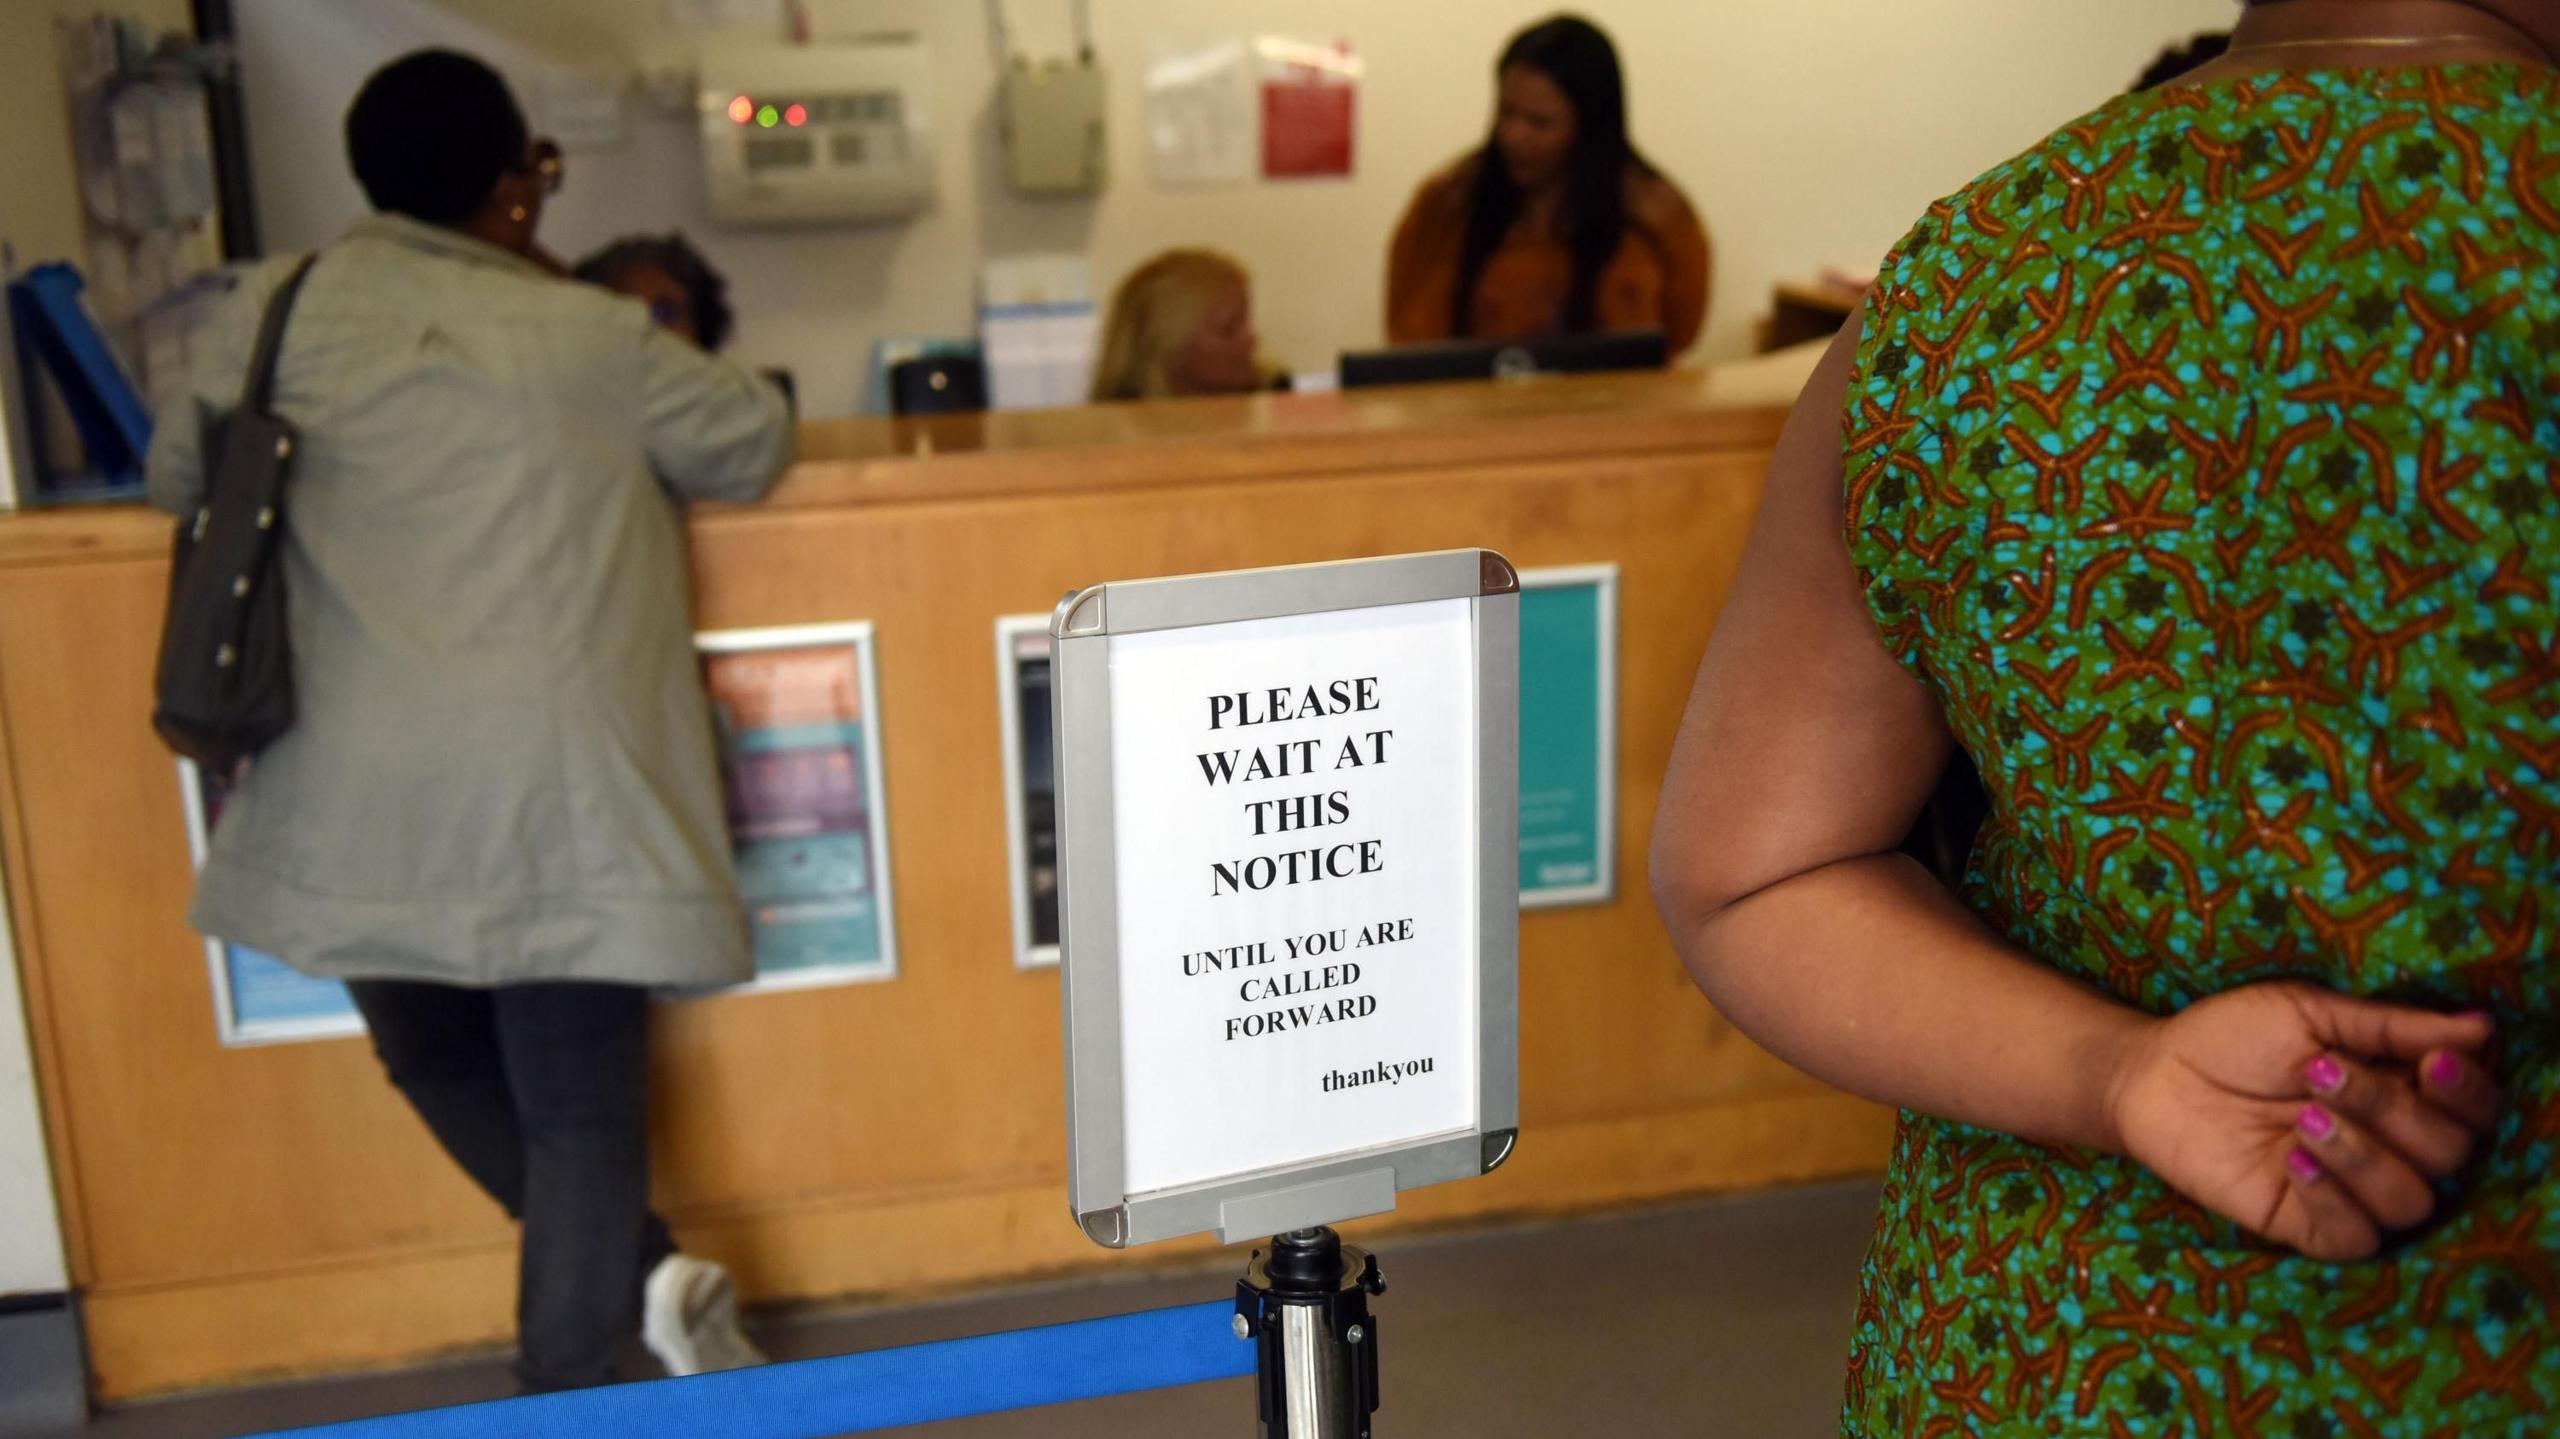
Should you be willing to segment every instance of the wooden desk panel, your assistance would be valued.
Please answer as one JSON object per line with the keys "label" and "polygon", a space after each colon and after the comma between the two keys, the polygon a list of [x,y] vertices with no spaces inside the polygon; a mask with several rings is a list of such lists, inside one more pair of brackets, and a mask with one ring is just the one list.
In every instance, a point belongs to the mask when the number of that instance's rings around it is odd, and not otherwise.
{"label": "wooden desk panel", "polygon": [[[1056,973],[1012,967],[992,622],[1098,580],[1479,544],[1529,567],[1611,561],[1621,566],[1616,902],[1523,917],[1522,1149],[1496,1176],[1413,1195],[1369,1231],[1499,1213],[1546,1212],[1870,1169],[1881,1161],[1890,1118],[1817,1087],[1732,1034],[1688,988],[1643,894],[1645,837],[1687,682],[1739,552],[1777,419],[1767,408],[1720,409],[1696,376],[1533,386],[1538,404],[1491,386],[1384,401],[1398,425],[1355,396],[1281,422],[1266,401],[1066,413],[1052,427],[1119,426],[1118,436],[1031,445],[904,459],[850,456],[855,442],[887,446],[892,426],[847,434],[792,476],[783,507],[705,511],[694,522],[698,620],[707,629],[866,618],[875,624],[902,975],[891,983],[712,998],[661,1008],[655,1054],[661,1202],[688,1245],[734,1264],[751,1299],[886,1295],[1197,1254],[1204,1241],[1121,1256],[1089,1246],[1067,1216]],[[188,866],[175,769],[144,723],[167,526],[146,514],[104,511],[0,519],[0,816],[50,1125],[101,1393],[110,1398],[251,1377],[383,1364],[504,1340],[511,1324],[512,1230],[442,1157],[356,1040],[225,1050],[216,1045],[201,944],[184,924]]]}

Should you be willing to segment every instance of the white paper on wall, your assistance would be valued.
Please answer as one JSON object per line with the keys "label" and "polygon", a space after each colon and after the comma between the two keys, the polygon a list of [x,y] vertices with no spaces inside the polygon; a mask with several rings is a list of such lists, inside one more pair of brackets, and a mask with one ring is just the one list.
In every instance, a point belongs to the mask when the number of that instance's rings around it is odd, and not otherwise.
{"label": "white paper on wall", "polygon": [[980,339],[988,379],[990,408],[1001,410],[1045,408],[1082,404],[1095,360],[1098,326],[1090,264],[1079,255],[1013,257],[988,261],[981,270]]}
{"label": "white paper on wall", "polygon": [[1250,49],[1240,36],[1191,43],[1158,36],[1151,40],[1144,82],[1146,140],[1152,177],[1161,185],[1187,185],[1247,182],[1253,177],[1260,137]]}
{"label": "white paper on wall", "polygon": [[786,21],[786,0],[664,0],[667,24],[680,29],[711,29],[731,27],[759,26],[778,31]]}
{"label": "white paper on wall", "polygon": [[619,77],[560,67],[548,67],[541,75],[535,101],[542,131],[570,152],[610,149],[623,145],[627,135],[625,85]]}

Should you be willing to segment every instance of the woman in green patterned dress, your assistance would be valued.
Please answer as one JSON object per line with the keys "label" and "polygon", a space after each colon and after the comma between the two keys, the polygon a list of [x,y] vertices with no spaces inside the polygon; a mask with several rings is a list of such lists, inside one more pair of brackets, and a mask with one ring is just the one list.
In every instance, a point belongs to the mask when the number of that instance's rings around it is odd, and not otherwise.
{"label": "woman in green patterned dress", "polygon": [[[1656,899],[1698,983],[1737,1026],[1818,1077],[1904,1108],[1857,1312],[1843,1429],[1848,1435],[2192,1435],[2405,1439],[2560,1433],[2560,1030],[2551,1001],[2560,952],[2560,70],[2560,0],[2283,0],[2250,7],[2226,58],[2174,85],[2114,101],[1937,205],[1893,251],[1861,315],[1821,364],[1779,445],[1759,520],[1690,699],[1654,838]],[[1955,744],[1980,766],[1995,807],[1959,901],[1892,850]]]}

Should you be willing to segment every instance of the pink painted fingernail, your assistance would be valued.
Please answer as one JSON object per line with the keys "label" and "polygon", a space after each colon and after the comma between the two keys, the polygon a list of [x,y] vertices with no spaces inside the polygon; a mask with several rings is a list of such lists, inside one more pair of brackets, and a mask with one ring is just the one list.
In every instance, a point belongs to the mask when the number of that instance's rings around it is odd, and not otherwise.
{"label": "pink painted fingernail", "polygon": [[2494,1027],[2496,1017],[2486,1010],[2471,1010],[2456,1015],[2457,1020],[2474,1021]]}
{"label": "pink painted fingernail", "polygon": [[2304,1072],[2307,1082],[2316,1093],[2330,1094],[2342,1087],[2346,1079],[2345,1069],[2334,1057],[2324,1054],[2307,1063]]}
{"label": "pink painted fingernail", "polygon": [[2425,1072],[2428,1082],[2438,1089],[2451,1090],[2461,1088],[2467,1073],[2467,1067],[2459,1056],[2450,1051],[2439,1051],[2426,1063]]}
{"label": "pink painted fingernail", "polygon": [[2297,1147],[2289,1152],[2286,1162],[2288,1171],[2296,1181],[2305,1184],[2317,1183],[2323,1176],[2324,1172],[2318,1160],[2305,1149]]}
{"label": "pink painted fingernail", "polygon": [[2326,1110],[2317,1105],[2308,1105],[2301,1110],[2297,1119],[2297,1127],[2300,1132],[2316,1141],[2326,1141],[2336,1132],[2336,1121]]}

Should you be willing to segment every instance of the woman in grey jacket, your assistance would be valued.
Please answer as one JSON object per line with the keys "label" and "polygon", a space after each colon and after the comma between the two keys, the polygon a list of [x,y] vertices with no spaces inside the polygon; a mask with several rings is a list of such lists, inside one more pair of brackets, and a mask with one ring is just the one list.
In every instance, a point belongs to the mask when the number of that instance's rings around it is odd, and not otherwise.
{"label": "woman in grey jacket", "polygon": [[[724,1272],[677,1253],[647,1202],[645,1022],[651,988],[713,988],[749,977],[750,959],[690,626],[681,500],[759,497],[789,460],[791,425],[776,389],[660,330],[640,305],[560,278],[532,243],[550,177],[501,78],[470,57],[429,50],[393,62],[369,79],[346,116],[350,162],[375,210],[320,256],[292,312],[275,380],[275,409],[298,429],[284,554],[299,722],[243,772],[214,837],[191,915],[198,928],[349,983],[387,1071],[454,1159],[523,1225],[518,1318],[524,1382],[540,1390],[603,1383],[646,1301],[646,1338],[676,1373],[751,1362]],[[200,338],[190,400],[159,425],[148,472],[154,502],[190,514],[203,494],[197,415],[238,395],[259,316],[286,263],[253,272]]]}

